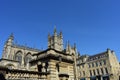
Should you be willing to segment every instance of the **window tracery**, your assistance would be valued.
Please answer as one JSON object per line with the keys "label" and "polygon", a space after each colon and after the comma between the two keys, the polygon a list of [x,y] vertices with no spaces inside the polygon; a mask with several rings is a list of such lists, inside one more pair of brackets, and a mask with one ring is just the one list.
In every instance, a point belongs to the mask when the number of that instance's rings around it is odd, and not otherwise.
{"label": "window tracery", "polygon": [[25,57],[25,64],[26,66],[28,62],[29,64],[29,62],[32,58],[31,57],[31,53],[28,53]]}
{"label": "window tracery", "polygon": [[19,62],[20,65],[22,62],[22,52],[20,51],[18,51],[15,56],[15,60]]}

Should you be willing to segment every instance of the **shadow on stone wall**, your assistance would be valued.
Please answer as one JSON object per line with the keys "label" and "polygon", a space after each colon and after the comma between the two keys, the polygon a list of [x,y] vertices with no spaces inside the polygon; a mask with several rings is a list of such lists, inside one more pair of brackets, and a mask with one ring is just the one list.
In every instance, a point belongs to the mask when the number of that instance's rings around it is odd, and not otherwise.
{"label": "shadow on stone wall", "polygon": [[3,74],[1,72],[0,75],[0,80],[6,80]]}

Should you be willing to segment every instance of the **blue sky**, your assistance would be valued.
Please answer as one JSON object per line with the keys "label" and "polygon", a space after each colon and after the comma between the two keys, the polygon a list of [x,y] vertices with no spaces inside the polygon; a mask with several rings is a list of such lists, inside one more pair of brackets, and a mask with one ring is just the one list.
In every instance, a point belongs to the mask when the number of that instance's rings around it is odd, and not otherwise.
{"label": "blue sky", "polygon": [[0,3],[0,55],[2,53],[3,47],[6,40],[11,33],[14,33],[15,39],[14,41],[18,43],[19,44],[25,45],[25,44],[31,47],[35,47],[41,49],[46,49],[47,47],[47,36],[49,31],[53,35],[53,31],[55,24],[58,32],[62,31],[63,32],[64,40],[64,45],[69,40],[72,45],[75,43],[77,44],[77,48],[80,53],[83,54],[87,54],[91,55],[102,52],[109,48],[115,51],[118,58],[120,62],[120,10],[120,1],[118,0],[1,0]]}

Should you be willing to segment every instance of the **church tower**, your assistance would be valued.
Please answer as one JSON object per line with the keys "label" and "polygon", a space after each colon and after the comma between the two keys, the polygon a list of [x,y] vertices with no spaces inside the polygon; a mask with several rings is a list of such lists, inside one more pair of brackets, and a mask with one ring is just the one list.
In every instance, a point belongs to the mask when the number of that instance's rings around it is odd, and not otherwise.
{"label": "church tower", "polygon": [[61,31],[58,35],[57,32],[56,27],[54,30],[54,34],[51,36],[52,35],[48,34],[48,48],[52,48],[59,51],[63,51],[63,36]]}
{"label": "church tower", "polygon": [[4,46],[2,58],[7,59],[11,59],[11,54],[10,56],[11,49],[13,42],[14,38],[13,34],[11,34],[6,42]]}

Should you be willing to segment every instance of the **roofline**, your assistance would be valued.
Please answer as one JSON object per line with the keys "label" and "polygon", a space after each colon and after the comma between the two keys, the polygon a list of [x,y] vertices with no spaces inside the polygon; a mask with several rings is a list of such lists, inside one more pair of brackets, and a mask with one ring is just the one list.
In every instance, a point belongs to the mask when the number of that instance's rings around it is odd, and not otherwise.
{"label": "roofline", "polygon": [[53,50],[58,53],[65,55],[71,55],[69,54],[64,53],[66,52],[59,51],[55,49],[51,48],[49,48],[47,49],[42,51],[37,53],[38,54],[33,54],[33,56],[37,55],[37,56],[46,52],[50,50]]}

